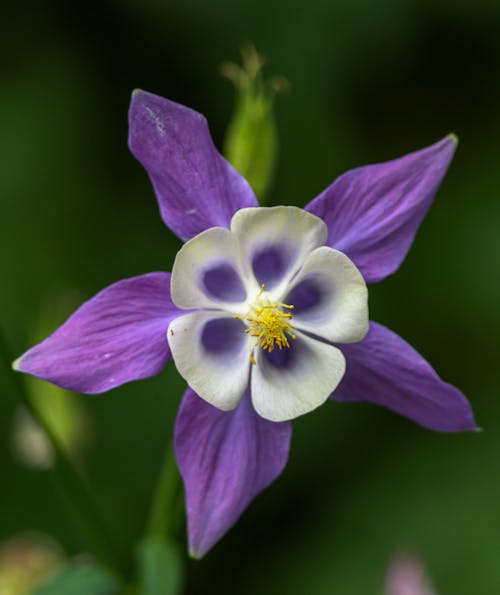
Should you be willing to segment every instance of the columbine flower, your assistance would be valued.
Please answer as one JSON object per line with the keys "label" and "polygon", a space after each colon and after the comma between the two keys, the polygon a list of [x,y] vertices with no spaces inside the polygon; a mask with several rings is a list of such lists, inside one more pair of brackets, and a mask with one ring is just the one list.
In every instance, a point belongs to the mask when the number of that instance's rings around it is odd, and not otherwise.
{"label": "columbine flower", "polygon": [[215,149],[204,117],[190,109],[145,92],[134,92],[130,112],[130,149],[147,170],[156,193],[163,221],[183,240],[188,240],[177,256],[172,273],[153,273],[117,282],[87,302],[52,335],[23,355],[14,367],[74,391],[96,393],[160,372],[171,356],[188,384],[175,426],[175,449],[186,492],[190,549],[194,556],[203,555],[234,523],[253,498],[281,473],[287,460],[291,436],[291,419],[321,405],[329,396],[340,401],[369,401],[389,408],[439,432],[474,429],[475,425],[469,403],[459,390],[441,380],[429,364],[401,338],[380,324],[367,322],[367,283],[377,282],[398,269],[446,171],[457,143],[452,135],[427,148],[387,163],[359,168],[344,174],[302,210],[292,207],[260,208],[248,183]]}
{"label": "columbine flower", "polygon": [[339,348],[332,344],[360,341],[368,332],[367,290],[362,275],[344,254],[325,245],[328,233],[325,223],[316,216],[294,207],[243,208],[232,217],[230,230],[220,227],[211,228],[186,243],[176,257],[171,280],[171,297],[177,307],[197,310],[179,317],[170,323],[168,338],[174,361],[180,373],[197,394],[220,410],[234,410],[248,389],[254,409],[262,418],[272,421],[288,421],[319,406],[327,399],[345,374],[345,360]]}

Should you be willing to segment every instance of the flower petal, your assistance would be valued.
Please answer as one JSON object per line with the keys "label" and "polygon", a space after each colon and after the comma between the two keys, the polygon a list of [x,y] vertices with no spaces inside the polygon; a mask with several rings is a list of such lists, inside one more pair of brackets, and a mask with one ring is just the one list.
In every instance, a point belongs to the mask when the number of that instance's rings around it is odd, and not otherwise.
{"label": "flower petal", "polygon": [[221,410],[227,411],[236,407],[249,383],[249,367],[250,363],[247,334],[244,333],[246,327],[241,321],[226,313],[219,311],[200,311],[181,316],[172,321],[168,331],[168,339],[174,361],[179,372],[190,386],[194,390],[205,400]]}
{"label": "flower petal", "polygon": [[300,330],[310,332],[329,341],[340,343],[349,343],[359,341],[368,333],[368,292],[362,275],[346,255],[336,250],[323,246],[313,251],[306,260],[299,274],[294,278],[292,288],[284,299],[285,303],[294,305],[292,322],[294,327]]}
{"label": "flower petal", "polygon": [[268,208],[251,208],[238,211],[234,216],[231,223],[231,230],[239,240],[241,248],[243,262],[248,263],[259,286],[265,284],[267,291],[275,291],[279,293],[280,289],[300,267],[310,252],[325,243],[328,231],[322,220],[297,207],[279,206]]}
{"label": "flower petal", "polygon": [[177,254],[173,267],[172,276],[172,299],[178,307],[187,309],[192,308],[209,308],[230,309],[234,311],[238,304],[242,304],[247,299],[247,290],[245,286],[243,269],[240,263],[238,241],[229,230],[218,227],[207,230],[184,244]]}
{"label": "flower petal", "polygon": [[346,375],[332,397],[340,401],[368,401],[391,409],[430,429],[447,432],[474,430],[476,426],[471,408],[465,396],[455,387],[442,381],[427,361],[414,349],[399,336],[382,325],[371,322],[369,332],[365,339],[359,343],[341,346],[347,361]]}
{"label": "flower petal", "polygon": [[367,283],[376,282],[393,273],[399,267],[410,247],[419,226],[428,209],[452,159],[457,143],[456,137],[450,135],[434,145],[389,162],[357,168],[344,174],[304,208],[322,218],[328,226],[329,233],[327,245],[346,253],[361,271]]}
{"label": "flower petal", "polygon": [[110,286],[82,305],[64,324],[45,340],[28,351],[14,363],[15,369],[38,377],[70,390],[90,394],[103,392],[127,382],[155,375],[162,370],[171,354],[166,339],[166,330],[171,320],[183,313],[174,306],[170,298],[170,273],[152,273],[123,280]]}
{"label": "flower petal", "polygon": [[237,408],[230,412],[222,412],[203,401],[192,390],[188,389],[181,405],[175,426],[175,449],[178,463],[184,482],[186,497],[190,553],[196,557],[201,557],[230,529],[253,499],[281,473],[287,462],[292,430],[291,423],[275,423],[262,419],[253,410],[248,394],[244,396]]}
{"label": "flower petal", "polygon": [[251,391],[252,401],[257,413],[266,419],[276,422],[290,420],[311,411],[324,403],[340,381],[345,371],[345,360],[340,350],[333,346],[308,337],[298,332],[295,340],[291,341],[291,348],[275,349],[270,353],[256,348],[256,365],[252,367],[251,380]]}
{"label": "flower petal", "polygon": [[206,120],[202,115],[186,107],[155,95],[139,90],[133,92],[129,113],[129,148],[146,170],[155,190],[163,220],[181,239],[186,240],[209,228],[216,226],[229,227],[231,218],[238,209],[258,204],[250,185],[218,152],[213,143]]}

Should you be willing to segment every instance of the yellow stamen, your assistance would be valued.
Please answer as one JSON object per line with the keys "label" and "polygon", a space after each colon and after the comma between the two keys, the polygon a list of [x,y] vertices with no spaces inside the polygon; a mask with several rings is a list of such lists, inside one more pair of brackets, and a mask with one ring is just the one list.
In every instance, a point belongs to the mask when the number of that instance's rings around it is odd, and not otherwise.
{"label": "yellow stamen", "polygon": [[266,286],[262,285],[254,304],[246,316],[242,317],[238,317],[250,323],[250,326],[244,331],[257,340],[250,346],[250,360],[253,365],[257,365],[253,352],[254,348],[260,346],[264,351],[271,352],[277,347],[281,349],[290,347],[289,339],[297,338],[293,331],[294,328],[290,321],[293,315],[289,312],[284,312],[283,309],[293,310],[294,306],[289,304],[277,303],[271,303],[267,297],[262,295]]}

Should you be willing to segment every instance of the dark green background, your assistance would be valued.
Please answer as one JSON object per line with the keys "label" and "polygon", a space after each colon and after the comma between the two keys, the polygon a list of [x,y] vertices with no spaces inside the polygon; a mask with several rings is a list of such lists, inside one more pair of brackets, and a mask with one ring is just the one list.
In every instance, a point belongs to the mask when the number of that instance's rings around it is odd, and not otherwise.
{"label": "dark green background", "polygon": [[[220,147],[233,100],[231,86],[217,75],[222,60],[237,59],[240,42],[251,41],[268,56],[269,72],[287,76],[292,91],[276,103],[281,149],[271,204],[305,204],[345,169],[396,157],[436,141],[452,130],[460,136],[460,145],[448,175],[405,263],[393,277],[370,289],[371,317],[395,329],[425,355],[444,378],[459,386],[471,398],[482,434],[444,435],[431,433],[392,413],[367,404],[328,404],[297,421],[289,464],[282,477],[253,504],[237,525],[202,562],[188,562],[187,593],[365,595],[379,592],[388,560],[403,547],[421,554],[441,595],[500,594],[500,401],[498,397],[500,304],[500,6],[498,2],[421,1],[241,0],[118,0],[93,4],[79,0],[70,2],[11,3],[2,16],[0,64],[0,321],[18,355],[32,343],[42,308],[66,291],[79,291],[83,300],[117,279],[156,270],[170,270],[179,242],[162,224],[148,178],[126,148],[126,116],[131,89],[140,87],[189,105],[205,114]],[[171,363],[159,377],[119,388],[104,396],[78,397],[93,419],[92,444],[83,461],[109,521],[126,550],[139,537],[164,449],[171,437],[175,414],[184,386]],[[15,401],[6,375],[1,377],[0,540],[29,528],[51,533],[71,555],[85,548],[47,473],[20,468],[8,445]]]}

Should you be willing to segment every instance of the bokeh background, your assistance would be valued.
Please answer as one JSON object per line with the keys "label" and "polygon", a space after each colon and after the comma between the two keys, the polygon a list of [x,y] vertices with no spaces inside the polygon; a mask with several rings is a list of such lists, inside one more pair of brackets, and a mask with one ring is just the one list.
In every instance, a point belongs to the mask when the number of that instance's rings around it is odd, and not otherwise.
{"label": "bokeh background", "polygon": [[[248,0],[114,0],[96,1],[11,2],[2,9],[0,67],[0,323],[17,355],[58,324],[78,304],[115,280],[155,270],[170,270],[179,242],[163,225],[147,176],[126,148],[127,110],[131,90],[137,86],[189,105],[207,115],[215,141],[220,147],[234,101],[231,85],[217,74],[222,60],[238,60],[240,43],[251,40],[268,58],[268,73],[286,75],[291,91],[276,102],[281,151],[270,204],[305,204],[342,172],[354,166],[386,160],[427,145],[454,131],[461,139],[456,158],[404,264],[395,275],[370,289],[371,316],[404,336],[431,361],[441,376],[462,388],[472,402],[482,434],[435,435],[390,412],[370,405],[330,403],[297,421],[289,464],[281,478],[258,498],[222,542],[201,562],[186,561],[186,593],[364,595],[381,592],[386,568],[394,552],[412,550],[422,557],[440,595],[492,595],[500,593],[500,401],[499,388],[500,276],[500,5],[497,1],[415,0],[350,1]],[[119,388],[103,396],[73,396],[85,432],[78,455],[115,535],[128,551],[139,537],[184,386],[171,363],[161,376]],[[84,551],[86,546],[47,470],[25,466],[13,444],[19,416],[9,375],[2,368],[0,420],[0,541],[30,529],[51,535],[69,556]]]}

